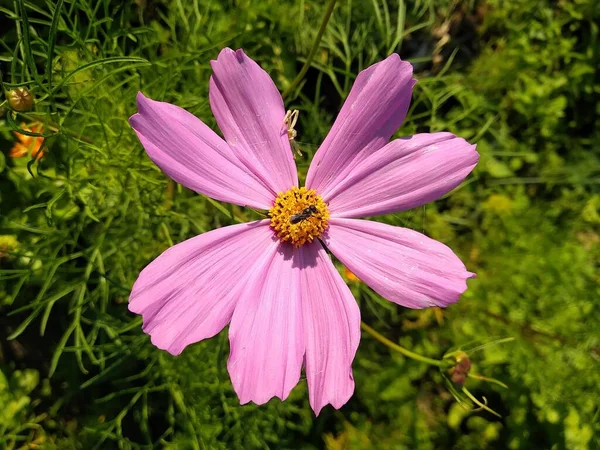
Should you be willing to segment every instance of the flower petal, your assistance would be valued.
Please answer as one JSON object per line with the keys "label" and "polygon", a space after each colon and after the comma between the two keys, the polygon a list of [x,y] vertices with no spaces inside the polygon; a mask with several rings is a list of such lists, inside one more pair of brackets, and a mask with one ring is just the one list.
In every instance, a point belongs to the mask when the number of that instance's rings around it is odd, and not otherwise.
{"label": "flower petal", "polygon": [[190,113],[179,107],[168,103],[155,101],[146,97],[140,92],[137,96],[138,113],[130,117],[130,122],[149,156],[170,178],[195,191],[221,201],[268,210],[272,205],[275,197],[271,191],[246,169],[244,165],[236,158],[228,144],[206,125]]}
{"label": "flower petal", "polygon": [[29,150],[28,147],[27,147],[20,143],[15,143],[13,147],[11,149],[9,153],[9,156],[13,158],[18,158],[22,157],[27,156]]}
{"label": "flower petal", "polygon": [[143,316],[143,330],[150,335],[153,344],[173,354],[180,354],[187,345],[215,335],[230,321],[235,306],[246,284],[246,280],[259,271],[273,257],[278,243],[270,229],[268,220],[254,222],[225,227],[205,233],[174,246],[164,252],[141,272],[133,287],[129,303],[129,310]]}
{"label": "flower petal", "polygon": [[338,184],[355,165],[367,156],[383,147],[403,122],[408,110],[415,81],[412,77],[413,70],[410,63],[402,61],[397,54],[393,54],[384,60],[371,66],[359,74],[331,130],[314,157],[307,174],[306,187],[317,190],[321,195],[325,195]]}
{"label": "flower petal", "polygon": [[261,180],[276,194],[298,185],[297,172],[284,121],[285,113],[283,101],[277,88],[269,75],[240,49],[235,51],[225,47],[220,53],[216,61],[210,61],[214,72],[210,82],[209,97],[213,113],[226,140],[237,156],[257,178]]}
{"label": "flower petal", "polygon": [[294,263],[294,247],[284,244],[280,244],[276,255],[247,288],[236,306],[229,330],[231,349],[228,368],[233,384],[242,404],[252,401],[259,405],[265,403],[274,396],[284,400],[299,380],[304,356],[304,342],[302,332],[302,313],[300,299],[300,267]]}
{"label": "flower petal", "polygon": [[479,158],[476,147],[450,133],[434,133],[432,134],[418,134],[411,137],[392,141],[381,150],[361,161],[346,178],[324,197],[329,206],[332,217],[356,218],[396,212],[416,207],[435,200],[456,187],[473,170]]}
{"label": "flower petal", "polygon": [[301,268],[301,296],[306,348],[305,367],[309,390],[309,398],[311,406],[317,415],[325,405],[330,404],[338,409],[344,405],[352,395],[354,390],[354,383],[351,366],[360,340],[360,311],[353,296],[320,243],[315,241],[299,248],[297,253],[298,264]]}
{"label": "flower petal", "polygon": [[329,229],[321,237],[331,252],[360,279],[385,298],[402,306],[419,309],[432,306],[444,307],[457,301],[459,297],[467,288],[466,279],[476,276],[467,271],[460,259],[445,245],[413,230],[364,220],[346,219],[332,219],[329,223]]}

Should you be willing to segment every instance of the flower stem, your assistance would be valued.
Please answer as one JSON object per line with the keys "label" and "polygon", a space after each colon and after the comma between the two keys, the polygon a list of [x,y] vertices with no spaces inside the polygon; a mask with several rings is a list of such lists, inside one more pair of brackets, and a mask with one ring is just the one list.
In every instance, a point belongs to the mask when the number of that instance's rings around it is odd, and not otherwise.
{"label": "flower stem", "polygon": [[462,388],[463,393],[480,408],[477,409],[482,409],[500,418],[502,418],[502,416],[487,406],[487,400],[484,396],[483,398],[482,396],[484,403],[480,402],[464,385]]}
{"label": "flower stem", "polygon": [[385,345],[409,358],[431,365],[444,368],[450,366],[448,362],[443,360],[432,359],[413,352],[391,341],[385,337],[363,322],[361,320],[361,328],[376,339]]}
{"label": "flower stem", "polygon": [[336,0],[329,0],[323,19],[314,42],[309,54],[303,66],[297,76],[292,82],[284,91],[281,96],[285,99],[290,94],[303,79],[310,66],[315,55],[319,47],[321,39],[324,33],[336,3]]}
{"label": "flower stem", "polygon": [[500,381],[492,378],[486,377],[482,375],[469,372],[468,375],[469,378],[473,378],[481,381],[485,381],[491,383],[496,384],[504,388],[508,389],[508,386]]}

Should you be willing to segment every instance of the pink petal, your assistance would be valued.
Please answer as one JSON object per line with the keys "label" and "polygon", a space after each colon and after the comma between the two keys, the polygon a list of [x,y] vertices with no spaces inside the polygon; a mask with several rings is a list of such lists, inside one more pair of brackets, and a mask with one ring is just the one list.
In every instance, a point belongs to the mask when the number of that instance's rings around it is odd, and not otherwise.
{"label": "pink petal", "polygon": [[294,261],[294,253],[298,253],[294,247],[285,244],[279,246],[278,252],[270,262],[245,289],[235,309],[229,331],[231,350],[228,367],[232,382],[242,404],[252,401],[262,405],[274,396],[284,400],[299,380],[304,354],[304,343],[302,327],[302,313],[300,299],[300,283],[301,269]]}
{"label": "pink petal", "polygon": [[285,113],[283,101],[277,88],[269,75],[240,49],[235,51],[225,47],[220,53],[216,61],[210,61],[214,72],[210,82],[209,98],[213,113],[225,138],[239,159],[276,194],[297,185],[298,181],[296,168],[286,129],[283,124]]}
{"label": "pink petal", "polygon": [[361,217],[392,213],[416,207],[431,202],[458,186],[473,169],[477,163],[479,156],[474,146],[450,133],[435,133],[431,134],[418,134],[409,138],[394,140],[379,151],[364,159],[331,191],[323,199],[328,202],[332,217]]}
{"label": "pink petal", "polygon": [[297,264],[301,267],[301,296],[306,348],[305,367],[309,390],[309,398],[311,406],[317,415],[325,405],[330,404],[338,409],[344,405],[352,395],[354,390],[354,384],[351,365],[360,341],[360,312],[355,299],[319,242],[315,241],[299,248]]}
{"label": "pink petal", "polygon": [[248,171],[236,157],[229,146],[214,132],[206,125],[190,113],[181,108],[171,104],[152,100],[146,97],[141,92],[137,94],[138,113],[130,117],[130,122],[149,156],[170,178],[195,191],[221,201],[268,210],[272,205],[275,197],[272,191]]}
{"label": "pink petal", "polygon": [[129,302],[129,310],[143,316],[143,330],[150,335],[153,344],[173,354],[180,354],[187,345],[215,335],[230,321],[235,306],[246,287],[246,282],[253,274],[261,271],[264,264],[274,257],[278,242],[270,229],[268,219],[255,222],[225,227],[205,233],[174,246],[165,251],[142,271],[133,287]]}
{"label": "pink petal", "polygon": [[402,61],[397,54],[393,54],[384,60],[371,66],[359,74],[331,130],[312,160],[307,176],[306,187],[317,190],[321,195],[325,195],[338,184],[355,165],[367,156],[383,147],[402,123],[408,110],[415,81],[412,77],[412,66],[407,62]]}
{"label": "pink petal", "polygon": [[364,220],[346,219],[331,219],[326,233],[321,236],[330,251],[352,272],[361,280],[386,299],[406,307],[419,309],[432,306],[444,307],[457,301],[459,297],[467,288],[466,279],[473,277],[460,260],[447,246],[424,235],[409,229]]}

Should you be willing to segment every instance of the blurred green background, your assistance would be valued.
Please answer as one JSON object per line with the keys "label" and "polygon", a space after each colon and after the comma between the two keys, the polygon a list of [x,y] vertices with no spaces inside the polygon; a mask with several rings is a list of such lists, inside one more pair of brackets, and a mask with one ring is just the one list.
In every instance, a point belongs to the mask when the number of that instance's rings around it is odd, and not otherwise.
{"label": "blurred green background", "polygon": [[[179,358],[155,349],[141,330],[141,319],[126,310],[129,291],[140,270],[163,250],[176,243],[213,228],[256,218],[256,213],[209,200],[172,183],[151,163],[126,121],[135,109],[135,94],[140,89],[153,98],[177,103],[217,129],[207,101],[210,62],[224,46],[243,49],[269,72],[281,90],[288,88],[307,58],[326,9],[325,1],[75,0],[0,1],[0,65],[4,95],[16,87],[27,87],[35,99],[34,109],[18,114],[2,96],[0,119],[0,448],[113,449],[313,448],[344,449],[600,449],[600,70],[600,3],[596,0],[439,0],[339,0],[306,76],[286,99],[286,107],[300,109],[297,139],[304,154],[298,161],[301,178],[360,70],[396,51],[413,65],[418,79],[409,116],[396,136],[446,129],[477,144],[482,159],[472,175],[453,193],[418,210],[382,217],[384,222],[416,229],[449,245],[478,276],[458,303],[444,310],[411,311],[387,302],[359,282],[348,280],[366,322],[389,340],[436,360],[457,349],[465,350],[474,365],[464,387],[500,417],[474,405],[443,370],[403,356],[365,332],[354,365],[357,392],[339,412],[327,406],[317,419],[309,408],[305,378],[285,402],[240,406],[225,369],[229,346],[226,333],[188,348]],[[28,138],[13,134],[24,127],[35,132]],[[30,149],[19,158],[17,141]],[[42,158],[31,149],[41,144]]]}

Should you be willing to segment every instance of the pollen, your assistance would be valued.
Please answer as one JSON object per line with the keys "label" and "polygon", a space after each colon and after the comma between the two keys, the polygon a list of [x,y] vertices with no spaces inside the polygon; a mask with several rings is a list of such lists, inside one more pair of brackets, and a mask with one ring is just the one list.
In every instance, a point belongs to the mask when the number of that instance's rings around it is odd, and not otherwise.
{"label": "pollen", "polygon": [[279,193],[269,213],[271,220],[271,226],[282,242],[288,242],[298,247],[319,237],[328,226],[329,212],[327,205],[316,191],[311,189],[294,187],[285,192]]}

